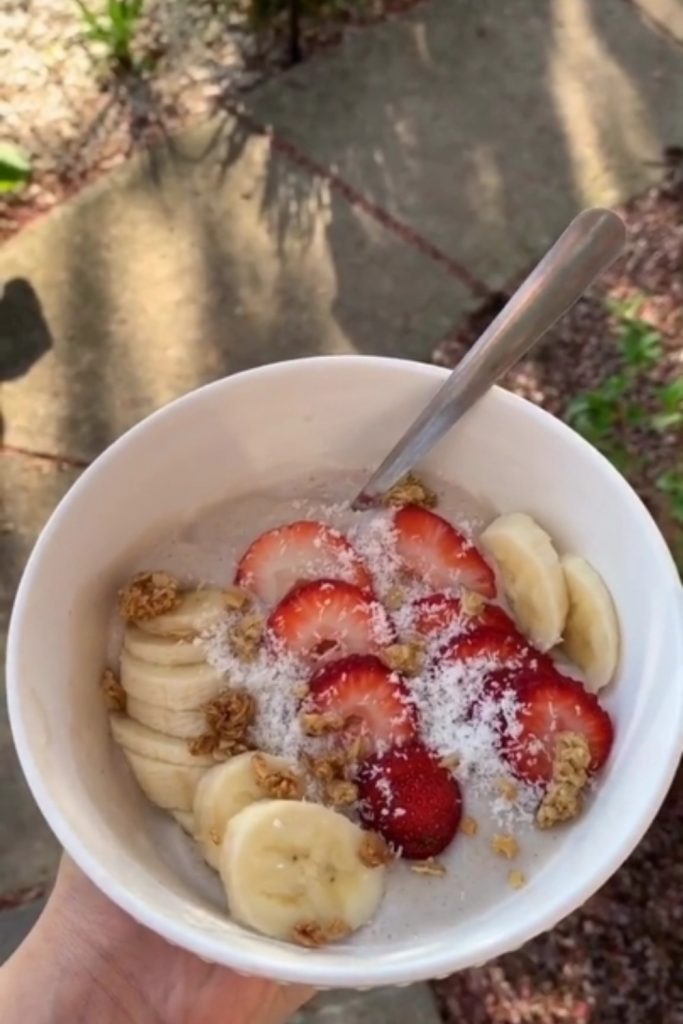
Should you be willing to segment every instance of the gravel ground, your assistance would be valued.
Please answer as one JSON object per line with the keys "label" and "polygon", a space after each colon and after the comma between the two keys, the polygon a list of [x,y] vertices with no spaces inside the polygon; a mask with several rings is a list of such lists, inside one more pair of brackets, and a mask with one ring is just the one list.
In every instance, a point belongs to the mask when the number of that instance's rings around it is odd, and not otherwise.
{"label": "gravel ground", "polygon": [[74,0],[5,0],[0,11],[0,60],[4,69],[0,85],[0,120],[2,138],[22,146],[32,157],[33,181],[22,193],[0,200],[0,238],[8,236],[36,212],[48,209],[86,181],[126,159],[135,147],[143,146],[192,117],[212,113],[219,97],[254,86],[278,63],[274,52],[269,61],[257,59],[258,47],[241,13],[213,0],[193,0],[188,4],[172,0],[147,0],[135,41],[136,54],[154,59],[152,68],[139,74],[111,75],[103,46],[86,41],[84,21]]}
{"label": "gravel ground", "polygon": [[[658,818],[631,858],[596,896],[556,929],[484,968],[467,971],[434,985],[447,1024],[683,1024],[683,776],[681,772]],[[648,297],[641,315],[657,326],[664,336],[667,354],[655,373],[662,380],[683,374],[683,154],[673,152],[664,184],[627,204],[621,211],[629,227],[629,242],[624,256],[548,337],[535,354],[510,375],[507,385],[561,416],[571,396],[591,387],[614,366],[615,324],[605,310],[604,297],[623,298],[640,292]],[[453,366],[506,299],[501,294],[461,326],[435,353],[436,362]],[[678,435],[643,437],[643,443],[655,447],[655,465],[671,464],[677,452],[681,458],[683,439]],[[633,481],[647,500],[653,500],[650,478],[638,474]],[[673,525],[659,519],[674,544]]]}
{"label": "gravel ground", "polygon": [[[0,241],[14,233],[37,214],[49,209],[86,183],[126,159],[133,152],[194,119],[210,116],[228,102],[282,69],[287,63],[286,29],[282,20],[257,36],[251,30],[240,0],[145,0],[133,47],[135,57],[151,65],[144,71],[113,75],[102,46],[86,40],[86,26],[75,0],[0,0],[0,140],[20,145],[32,158],[32,183],[20,193],[0,197]],[[303,22],[303,57],[321,47],[336,44],[347,26],[361,27],[405,11],[421,0],[329,0],[327,16]],[[85,0],[93,10],[102,10],[105,0]]]}

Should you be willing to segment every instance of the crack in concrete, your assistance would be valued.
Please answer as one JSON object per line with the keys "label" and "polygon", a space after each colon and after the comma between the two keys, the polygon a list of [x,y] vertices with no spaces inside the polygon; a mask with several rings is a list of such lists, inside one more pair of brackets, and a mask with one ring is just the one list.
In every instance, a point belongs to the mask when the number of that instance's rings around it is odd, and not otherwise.
{"label": "crack in concrete", "polygon": [[92,460],[87,460],[60,454],[26,448],[22,446],[12,445],[4,443],[0,447],[0,453],[14,456],[32,458],[41,461],[52,463],[59,469],[71,468],[76,469],[85,469],[90,465]]}
{"label": "crack in concrete", "polygon": [[683,49],[683,38],[673,32],[668,25],[643,5],[639,0],[626,0],[624,1],[636,9],[645,22],[669,42]]}
{"label": "crack in concrete", "polygon": [[310,157],[295,144],[260,122],[238,105],[226,103],[223,108],[253,133],[268,136],[274,149],[283,154],[307,172],[322,179],[343,196],[350,205],[361,209],[404,242],[444,268],[450,275],[456,278],[475,295],[483,299],[488,299],[495,293],[492,289],[456,260],[427,239],[411,226],[395,217],[331,170]]}
{"label": "crack in concrete", "polygon": [[37,901],[46,895],[48,888],[47,884],[38,884],[5,894],[0,894],[0,914],[4,911],[13,910],[17,908]]}

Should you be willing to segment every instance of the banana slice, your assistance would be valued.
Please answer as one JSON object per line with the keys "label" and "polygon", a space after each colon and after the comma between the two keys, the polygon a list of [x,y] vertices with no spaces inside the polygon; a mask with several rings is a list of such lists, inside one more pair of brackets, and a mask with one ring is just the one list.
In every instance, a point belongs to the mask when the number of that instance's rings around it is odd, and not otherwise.
{"label": "banana slice", "polygon": [[184,592],[177,605],[170,611],[150,619],[140,620],[137,624],[140,630],[146,633],[165,637],[190,638],[214,626],[222,620],[228,610],[229,602],[227,593],[218,589],[204,589]]}
{"label": "banana slice", "polygon": [[185,764],[171,763],[147,757],[123,748],[123,753],[140,787],[150,801],[160,807],[168,810],[191,811],[196,789],[207,768],[201,765],[191,766]]}
{"label": "banana slice", "polygon": [[194,816],[192,812],[176,810],[171,810],[171,815],[175,820],[188,835],[194,838]]}
{"label": "banana slice", "polygon": [[568,609],[567,587],[558,555],[548,534],[526,513],[514,513],[501,516],[492,522],[481,535],[481,543],[496,561],[505,591],[519,625],[536,646],[544,651],[558,643],[562,634]]}
{"label": "banana slice", "polygon": [[596,692],[607,684],[614,674],[618,660],[620,631],[615,608],[609,591],[602,578],[588,562],[576,555],[566,555],[561,560],[569,596],[569,610],[564,633],[563,649],[569,658],[582,670],[589,690]]}
{"label": "banana slice", "polygon": [[297,801],[263,800],[249,805],[228,822],[220,852],[220,872],[231,914],[239,922],[273,938],[293,939],[304,930],[319,928],[323,936],[340,937],[346,928],[352,932],[370,920],[382,899],[385,871],[383,867],[366,867],[358,857],[365,833],[345,817],[322,805]]}
{"label": "banana slice", "polygon": [[146,633],[135,626],[129,625],[125,630],[123,643],[124,649],[134,657],[142,661],[165,665],[184,665],[205,662],[205,653],[200,641],[183,640]]}
{"label": "banana slice", "polygon": [[216,762],[210,754],[193,755],[190,751],[187,741],[153,730],[121,713],[112,713],[109,717],[113,739],[125,750],[146,758],[183,766],[213,766]]}
{"label": "banana slice", "polygon": [[120,666],[121,684],[128,694],[136,699],[175,711],[198,709],[203,704],[215,698],[226,685],[225,679],[217,670],[205,663],[186,665],[158,665],[135,658],[125,650],[121,653]]}
{"label": "banana slice", "polygon": [[[220,846],[227,824],[234,816],[251,803],[264,799],[266,795],[258,783],[253,766],[254,752],[245,752],[211,768],[202,779],[197,789],[193,808],[196,825],[196,836],[206,860],[213,867],[218,871]],[[276,772],[280,770],[292,771],[295,767],[285,759],[261,753],[261,757],[271,771]]]}
{"label": "banana slice", "polygon": [[126,711],[129,717],[153,730],[183,739],[190,739],[201,735],[207,731],[207,725],[204,713],[200,709],[178,710],[173,710],[143,701],[129,695],[126,704]]}

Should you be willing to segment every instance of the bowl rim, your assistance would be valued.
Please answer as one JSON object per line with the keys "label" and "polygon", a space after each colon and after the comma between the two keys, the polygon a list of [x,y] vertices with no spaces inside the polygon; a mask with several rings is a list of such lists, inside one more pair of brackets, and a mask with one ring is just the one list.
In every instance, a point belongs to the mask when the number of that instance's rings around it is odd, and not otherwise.
{"label": "bowl rim", "polygon": [[[406,963],[386,953],[362,960],[363,950],[341,957],[325,950],[303,950],[285,943],[275,958],[271,950],[256,950],[208,937],[175,916],[150,908],[96,859],[48,792],[34,757],[31,739],[21,712],[19,654],[22,646],[30,594],[40,577],[43,554],[49,547],[53,533],[82,494],[148,425],[172,417],[181,406],[203,401],[208,393],[236,387],[254,376],[268,378],[341,361],[356,368],[395,369],[440,381],[446,380],[449,370],[428,364],[382,356],[332,355],[289,360],[250,369],[201,386],[165,405],[126,431],[90,464],[53,511],[31,552],[18,587],[9,626],[7,653],[7,700],[11,730],[21,767],[37,805],[59,842],[94,884],[134,919],[171,942],[211,962],[221,963],[243,974],[263,976],[287,983],[304,983],[320,987],[370,988],[389,984],[400,985],[446,975],[469,966],[480,965],[520,945],[556,925],[604,884],[628,857],[651,824],[669,789],[683,748],[683,700],[677,716],[668,717],[670,728],[658,762],[649,774],[650,797],[638,816],[629,819],[609,855],[596,858],[596,872],[545,903],[534,917],[522,920],[517,927],[462,951],[442,941],[437,953]],[[581,451],[583,458],[600,464],[601,473],[611,477],[628,502],[636,502],[657,556],[656,575],[671,578],[679,594],[679,611],[683,612],[683,595],[675,565],[665,542],[645,506],[619,472],[587,442],[562,422],[536,405],[497,386],[494,400],[548,430],[558,433]],[[679,615],[677,642],[681,655],[677,665],[683,665],[683,615]]]}

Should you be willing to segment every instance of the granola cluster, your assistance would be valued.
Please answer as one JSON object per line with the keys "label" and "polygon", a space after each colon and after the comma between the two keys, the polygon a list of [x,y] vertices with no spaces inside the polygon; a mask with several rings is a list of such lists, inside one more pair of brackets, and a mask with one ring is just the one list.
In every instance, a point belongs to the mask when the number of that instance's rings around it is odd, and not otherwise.
{"label": "granola cluster", "polygon": [[326,802],[334,807],[351,806],[358,800],[358,787],[354,782],[344,779],[334,779],[326,784],[325,789]]}
{"label": "granola cluster", "polygon": [[231,586],[224,589],[224,593],[225,605],[228,610],[243,611],[251,605],[252,599],[248,592],[236,586]]}
{"label": "granola cluster", "polygon": [[305,767],[309,773],[320,785],[323,791],[325,803],[334,807],[349,806],[355,803],[358,798],[358,786],[347,777],[352,761],[353,750],[349,749],[344,752],[335,752],[316,757],[305,755],[303,759]]}
{"label": "granola cluster", "polygon": [[325,783],[344,778],[345,774],[347,761],[344,753],[340,751],[316,757],[308,755],[304,755],[304,761],[307,769],[314,778]]}
{"label": "granola cluster", "polygon": [[120,614],[125,621],[132,622],[151,619],[170,611],[177,605],[180,599],[180,585],[178,580],[165,571],[140,572],[118,593],[118,605]]}
{"label": "granola cluster", "polygon": [[559,733],[555,745],[552,781],[537,810],[536,819],[538,826],[542,829],[547,829],[557,824],[577,817],[583,806],[583,792],[588,782],[591,754],[587,741],[583,735],[571,732]]}
{"label": "granola cluster", "polygon": [[423,861],[411,864],[411,871],[417,874],[434,877],[444,877],[446,874],[446,868],[443,864],[432,857]]}
{"label": "granola cluster", "polygon": [[406,593],[402,588],[394,584],[387,592],[384,597],[384,606],[390,611],[397,611],[406,603]]}
{"label": "granola cluster", "polygon": [[343,728],[344,724],[344,719],[340,715],[326,712],[322,713],[316,712],[303,712],[300,717],[302,727],[307,735],[314,737],[326,735],[332,732],[336,732]]}
{"label": "granola cluster", "polygon": [[428,508],[434,508],[437,503],[437,495],[430,489],[413,473],[409,473],[385,493],[384,504],[395,507],[399,507],[411,504],[418,505]]}
{"label": "granola cluster", "polygon": [[249,749],[247,735],[256,713],[256,702],[254,696],[243,690],[226,690],[202,707],[207,726],[207,732],[189,742],[190,752],[194,755],[212,754],[216,760],[224,760]]}
{"label": "granola cluster", "polygon": [[474,617],[481,614],[485,607],[486,602],[480,594],[474,591],[464,590],[461,596],[461,606],[462,610],[467,616]]}
{"label": "granola cluster", "polygon": [[229,634],[229,642],[234,655],[245,662],[253,661],[256,657],[262,642],[265,629],[265,621],[262,616],[255,612],[251,612],[242,616],[231,628]]}
{"label": "granola cluster", "polygon": [[107,668],[103,672],[101,684],[106,706],[108,710],[122,712],[126,711],[126,693],[121,683],[112,670]]}
{"label": "granola cluster", "polygon": [[458,755],[453,752],[442,757],[439,762],[440,766],[452,772],[453,772],[460,766],[460,759]]}
{"label": "granola cluster", "polygon": [[519,853],[519,846],[515,837],[510,835],[500,834],[495,834],[492,840],[491,845],[493,852],[509,860],[514,858]]}
{"label": "granola cluster", "polygon": [[364,836],[358,851],[358,856],[361,862],[367,867],[373,868],[386,865],[392,862],[393,855],[388,845],[383,838],[376,833],[372,832],[367,832]]}
{"label": "granola cluster", "polygon": [[382,658],[386,665],[393,671],[397,671],[407,676],[418,676],[423,667],[425,647],[422,641],[411,641],[403,643],[397,643],[387,646],[382,652]]}
{"label": "granola cluster", "polygon": [[252,756],[252,768],[258,787],[266,796],[277,799],[300,799],[303,795],[303,782],[299,775],[290,769],[283,767],[276,767],[273,762],[262,754],[257,753]]}
{"label": "granola cluster", "polygon": [[501,796],[510,803],[514,803],[516,801],[519,794],[518,786],[509,778],[501,778],[497,780],[497,789]]}
{"label": "granola cluster", "polygon": [[330,943],[345,938],[354,930],[342,918],[336,918],[326,922],[322,922],[313,920],[301,922],[294,927],[291,937],[297,944],[310,948],[319,948]]}

